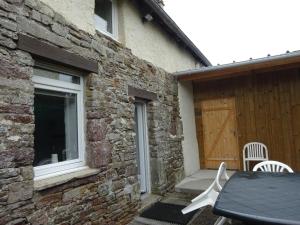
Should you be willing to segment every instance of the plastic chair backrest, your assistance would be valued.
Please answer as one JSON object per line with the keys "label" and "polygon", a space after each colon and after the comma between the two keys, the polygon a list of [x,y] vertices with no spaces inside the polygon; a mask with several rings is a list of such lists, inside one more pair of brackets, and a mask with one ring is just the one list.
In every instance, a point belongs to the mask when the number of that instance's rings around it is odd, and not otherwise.
{"label": "plastic chair backrest", "polygon": [[249,161],[264,161],[268,160],[268,150],[265,144],[258,142],[251,142],[244,145],[243,151],[243,155],[244,171],[249,170]]}
{"label": "plastic chair backrest", "polygon": [[192,202],[196,201],[206,196],[211,192],[213,191],[216,192],[220,192],[222,188],[220,182],[223,174],[226,180],[229,180],[229,178],[226,172],[226,164],[223,162],[222,162],[219,167],[217,174],[214,180],[210,186],[203,192],[199,195],[193,199],[192,198]]}
{"label": "plastic chair backrest", "polygon": [[[222,188],[220,181],[223,174],[226,180],[230,179],[229,178],[226,172],[226,163],[222,162],[219,167],[217,174],[217,175],[214,181],[209,187],[209,188],[195,198],[193,199],[191,204],[182,209],[182,213],[185,214],[195,210],[209,205],[213,207],[214,206],[219,194],[219,190],[220,192]],[[227,218],[223,217],[219,217],[215,223],[215,225],[222,225],[226,222]],[[214,189],[216,188],[217,190]]]}
{"label": "plastic chair backrest", "polygon": [[218,191],[221,191],[222,187],[220,183],[222,176],[223,174],[226,180],[229,180],[229,178],[226,172],[226,166],[225,162],[222,162],[219,167],[216,177],[214,183],[215,181],[215,185],[217,186]]}
{"label": "plastic chair backrest", "polygon": [[260,163],[259,163],[254,166],[253,171],[273,172],[283,172],[288,171],[286,172],[292,173],[294,172],[289,166],[283,163],[276,161],[265,161]]}

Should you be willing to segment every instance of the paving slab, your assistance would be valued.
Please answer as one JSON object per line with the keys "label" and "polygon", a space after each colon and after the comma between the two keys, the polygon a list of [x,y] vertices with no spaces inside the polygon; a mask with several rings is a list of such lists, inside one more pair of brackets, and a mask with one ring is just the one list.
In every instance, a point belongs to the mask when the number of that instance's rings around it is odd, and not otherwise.
{"label": "paving slab", "polygon": [[[195,173],[194,174],[183,179],[180,183],[175,186],[175,189],[177,192],[190,193],[198,194],[202,192],[208,188],[214,180],[217,174],[217,170],[200,170]],[[228,170],[227,171],[228,176],[232,176],[235,172],[236,171],[232,171]],[[221,184],[223,184],[226,182],[224,178],[221,179]]]}

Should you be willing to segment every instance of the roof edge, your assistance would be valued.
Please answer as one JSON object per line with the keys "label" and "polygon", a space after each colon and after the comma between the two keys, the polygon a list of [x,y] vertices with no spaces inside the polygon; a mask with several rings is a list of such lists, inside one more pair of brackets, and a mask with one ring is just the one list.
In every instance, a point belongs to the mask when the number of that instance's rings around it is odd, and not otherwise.
{"label": "roof edge", "polygon": [[237,62],[226,64],[216,66],[202,67],[202,68],[183,71],[172,73],[176,77],[180,80],[190,80],[197,79],[196,76],[201,80],[200,76],[207,77],[212,74],[218,73],[227,74],[232,74],[242,72],[259,70],[260,69],[269,68],[277,66],[282,66],[295,63],[300,63],[300,51],[294,51],[294,52],[278,55],[265,57],[256,59],[252,59],[245,61]]}

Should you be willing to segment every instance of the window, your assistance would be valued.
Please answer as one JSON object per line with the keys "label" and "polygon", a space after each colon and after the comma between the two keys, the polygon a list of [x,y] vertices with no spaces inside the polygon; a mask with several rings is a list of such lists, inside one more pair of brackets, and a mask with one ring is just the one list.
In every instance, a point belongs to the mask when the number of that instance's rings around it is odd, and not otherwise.
{"label": "window", "polygon": [[34,164],[35,178],[49,176],[80,168],[85,165],[84,154],[83,119],[83,81],[82,77],[57,72],[38,68],[35,68],[33,80],[35,88],[34,99],[35,128],[34,137],[34,147],[35,151]]}
{"label": "window", "polygon": [[95,3],[95,23],[96,29],[106,34],[115,38],[117,38],[117,11],[116,0],[96,0]]}

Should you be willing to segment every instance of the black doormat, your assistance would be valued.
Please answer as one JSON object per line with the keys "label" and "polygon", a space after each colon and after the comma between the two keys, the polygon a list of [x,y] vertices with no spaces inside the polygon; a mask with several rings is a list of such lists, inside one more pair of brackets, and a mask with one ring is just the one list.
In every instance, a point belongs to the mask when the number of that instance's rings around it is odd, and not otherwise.
{"label": "black doormat", "polygon": [[186,206],[171,204],[158,202],[154,204],[154,205],[142,212],[140,216],[145,218],[172,223],[174,223],[182,225],[186,225],[193,217],[197,211],[197,210],[194,211],[184,215],[181,211]]}

